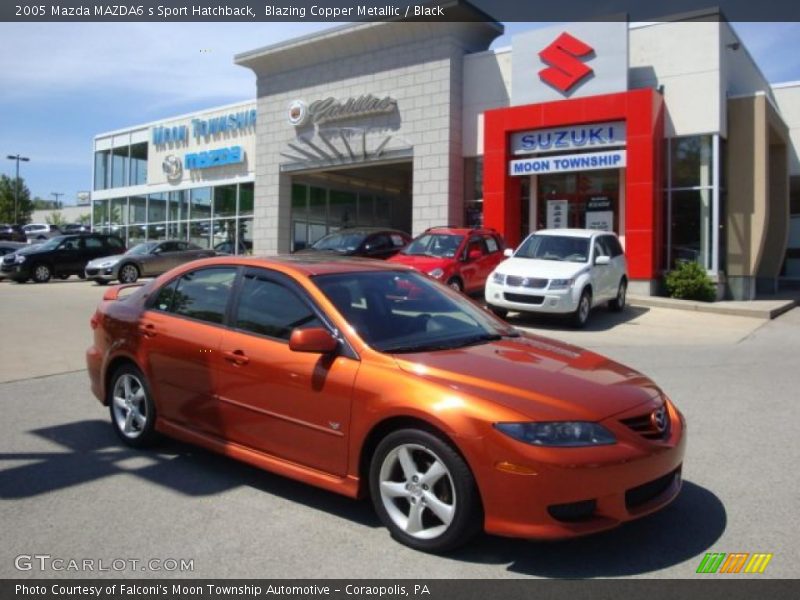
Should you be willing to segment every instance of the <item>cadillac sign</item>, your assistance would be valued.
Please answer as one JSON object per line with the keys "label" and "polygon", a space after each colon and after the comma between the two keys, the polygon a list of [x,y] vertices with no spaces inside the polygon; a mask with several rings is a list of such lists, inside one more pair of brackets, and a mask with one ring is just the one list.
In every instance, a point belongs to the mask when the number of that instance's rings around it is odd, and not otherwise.
{"label": "cadillac sign", "polygon": [[316,101],[307,106],[303,100],[295,100],[289,105],[288,122],[297,128],[310,123],[318,125],[331,122],[391,113],[397,111],[397,100],[388,96],[379,98],[371,94],[366,94],[356,98],[352,97],[342,101],[331,97]]}

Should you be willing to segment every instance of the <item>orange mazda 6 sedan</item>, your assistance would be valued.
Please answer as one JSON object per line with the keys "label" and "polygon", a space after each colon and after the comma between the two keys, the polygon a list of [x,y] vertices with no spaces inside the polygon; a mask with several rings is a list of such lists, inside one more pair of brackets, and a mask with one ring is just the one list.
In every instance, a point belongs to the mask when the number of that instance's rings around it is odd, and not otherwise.
{"label": "orange mazda 6 sedan", "polygon": [[592,352],[515,329],[443,285],[407,267],[357,259],[338,260],[303,257],[265,259],[231,256],[201,260],[179,267],[123,296],[123,286],[109,289],[91,320],[95,343],[86,351],[92,391],[109,408],[112,425],[125,444],[147,446],[159,433],[193,443],[261,468],[352,497],[370,496],[379,516],[397,540],[421,551],[444,552],[466,542],[479,529],[502,536],[547,539],[566,538],[605,530],[663,508],[679,494],[686,427],[680,412],[650,378]]}

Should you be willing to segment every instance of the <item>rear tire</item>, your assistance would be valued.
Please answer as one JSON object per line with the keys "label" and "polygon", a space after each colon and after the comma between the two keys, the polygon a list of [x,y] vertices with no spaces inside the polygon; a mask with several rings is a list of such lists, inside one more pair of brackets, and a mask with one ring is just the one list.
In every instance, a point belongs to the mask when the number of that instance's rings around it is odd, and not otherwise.
{"label": "rear tire", "polygon": [[453,277],[447,281],[446,285],[452,289],[459,292],[463,292],[464,288],[463,283],[458,277]]}
{"label": "rear tire", "polygon": [[144,375],[134,364],[125,364],[115,371],[110,380],[106,398],[110,413],[112,425],[116,433],[124,443],[130,446],[139,448],[151,445],[158,438],[155,431],[156,409]]}
{"label": "rear tire", "polygon": [[380,442],[371,460],[369,483],[372,500],[377,514],[396,540],[414,549],[434,553],[442,553],[463,545],[482,528],[482,512],[476,483],[469,467],[460,455],[450,444],[434,434],[419,429],[402,429],[389,434]]}
{"label": "rear tire", "polygon": [[624,277],[620,282],[618,288],[617,296],[609,302],[609,307],[612,311],[616,312],[620,312],[624,310],[626,304],[627,286],[627,282]]}
{"label": "rear tire", "polygon": [[34,266],[32,272],[32,278],[35,283],[45,283],[51,280],[52,275],[52,271],[50,267],[45,264],[41,263]]}
{"label": "rear tire", "polygon": [[573,327],[580,329],[585,327],[588,322],[591,309],[592,294],[590,290],[584,289],[581,295],[578,306],[578,307],[572,316]]}

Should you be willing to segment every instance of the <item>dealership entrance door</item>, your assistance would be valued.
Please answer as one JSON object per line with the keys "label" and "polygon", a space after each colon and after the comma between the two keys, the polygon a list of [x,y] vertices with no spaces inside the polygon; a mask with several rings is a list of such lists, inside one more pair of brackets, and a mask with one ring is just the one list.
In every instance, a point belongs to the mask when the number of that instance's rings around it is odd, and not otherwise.
{"label": "dealership entrance door", "polygon": [[291,238],[291,251],[303,249],[329,233],[350,227],[385,227],[410,232],[412,217],[412,161],[404,161],[379,165],[299,172],[292,175]]}
{"label": "dealership entrance door", "polygon": [[530,186],[522,186],[523,193],[529,188],[531,195],[528,203],[522,202],[521,210],[529,212],[528,218],[523,214],[522,222],[529,222],[529,230],[568,228],[585,228],[612,231],[619,234],[624,228],[624,216],[622,212],[624,205],[624,186],[620,186],[620,181],[625,179],[621,169],[607,169],[539,175],[532,177]]}

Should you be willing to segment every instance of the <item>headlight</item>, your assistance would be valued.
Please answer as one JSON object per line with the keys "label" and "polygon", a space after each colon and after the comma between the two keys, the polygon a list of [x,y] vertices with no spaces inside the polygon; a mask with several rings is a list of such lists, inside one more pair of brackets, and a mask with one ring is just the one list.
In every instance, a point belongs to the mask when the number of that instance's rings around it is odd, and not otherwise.
{"label": "headlight", "polygon": [[552,279],[548,289],[553,290],[557,290],[568,289],[572,287],[575,283],[575,279]]}
{"label": "headlight", "polygon": [[97,267],[98,268],[106,268],[111,267],[117,264],[118,260],[112,260],[108,261],[104,261],[96,265],[92,265]]}
{"label": "headlight", "polygon": [[505,283],[505,275],[498,272],[494,272],[491,277],[492,282],[497,284],[501,284],[501,285]]}
{"label": "headlight", "polygon": [[428,275],[432,277],[438,279],[444,276],[444,270],[441,268],[436,268],[428,272]]}
{"label": "headlight", "polygon": [[20,264],[24,263],[26,259],[24,255],[16,255],[14,259],[14,260],[16,264]]}
{"label": "headlight", "polygon": [[509,423],[495,423],[495,428],[507,435],[519,441],[538,446],[576,447],[585,446],[606,445],[615,443],[616,439],[613,434],[600,424],[590,422],[576,421],[572,422]]}

